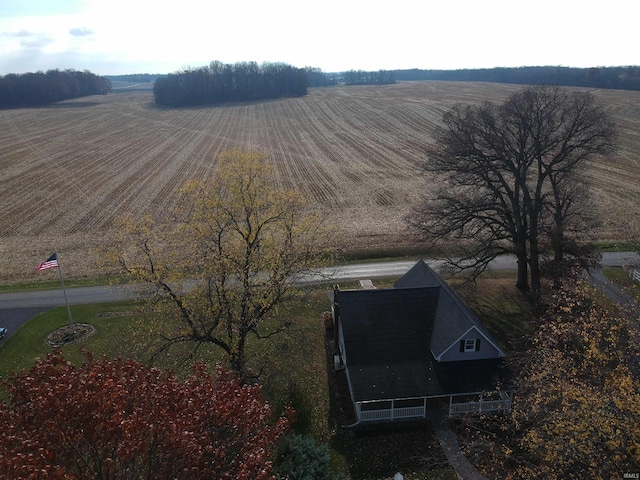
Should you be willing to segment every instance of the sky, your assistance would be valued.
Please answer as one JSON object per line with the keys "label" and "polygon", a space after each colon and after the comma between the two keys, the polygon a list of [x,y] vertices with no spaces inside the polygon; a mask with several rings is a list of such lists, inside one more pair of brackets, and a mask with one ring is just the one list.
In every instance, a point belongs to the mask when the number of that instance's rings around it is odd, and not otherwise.
{"label": "sky", "polygon": [[282,62],[298,67],[312,66],[330,72],[351,70],[410,69],[446,69],[539,66],[591,67],[640,65],[636,14],[630,1],[587,2],[578,0],[320,0],[311,2],[299,0],[6,0],[0,0],[0,75],[60,69],[88,70],[99,75],[113,75],[135,73],[166,73],[207,65],[215,59],[228,64],[243,61]]}

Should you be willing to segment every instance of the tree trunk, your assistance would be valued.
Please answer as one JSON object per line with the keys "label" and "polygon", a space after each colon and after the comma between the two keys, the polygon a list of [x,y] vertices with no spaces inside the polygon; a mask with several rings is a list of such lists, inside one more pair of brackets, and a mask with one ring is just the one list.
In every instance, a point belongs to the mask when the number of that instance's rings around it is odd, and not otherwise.
{"label": "tree trunk", "polygon": [[531,281],[531,292],[535,300],[535,298],[539,295],[541,288],[541,278],[540,267],[538,237],[537,239],[539,221],[538,223],[538,209],[535,208],[531,208],[530,220],[529,243],[529,247],[530,257],[529,262]]}
{"label": "tree trunk", "polygon": [[537,245],[537,241],[534,246],[532,243],[530,254],[529,267],[530,265],[531,287],[531,292],[535,298],[540,292],[541,288],[541,277],[539,261],[539,254]]}
{"label": "tree trunk", "polygon": [[246,335],[241,335],[229,359],[230,368],[235,371],[242,375],[245,375],[246,363],[245,353],[244,351],[245,345]]}
{"label": "tree trunk", "polygon": [[517,277],[516,288],[522,291],[529,291],[528,272],[528,261],[527,256],[526,245],[522,245],[517,247],[516,255],[517,261]]}
{"label": "tree trunk", "polygon": [[245,359],[243,353],[238,353],[231,356],[229,360],[230,368],[234,371],[244,375],[245,372]]}
{"label": "tree trunk", "polygon": [[552,241],[554,252],[554,260],[557,266],[562,265],[564,258],[564,233],[562,224],[563,220],[556,218],[554,228],[552,234]]}
{"label": "tree trunk", "polygon": [[526,255],[522,256],[517,256],[517,263],[518,267],[516,287],[520,290],[525,291],[529,291],[528,274],[528,264],[527,260]]}

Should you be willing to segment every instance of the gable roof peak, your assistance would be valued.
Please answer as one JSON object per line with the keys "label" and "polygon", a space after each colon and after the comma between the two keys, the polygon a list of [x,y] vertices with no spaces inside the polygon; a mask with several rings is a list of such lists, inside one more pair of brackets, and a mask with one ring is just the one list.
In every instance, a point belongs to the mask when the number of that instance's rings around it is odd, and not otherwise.
{"label": "gable roof peak", "polygon": [[421,259],[402,277],[394,283],[394,288],[406,288],[442,286],[446,284],[440,277],[428,264],[424,259]]}
{"label": "gable roof peak", "polygon": [[498,351],[502,357],[504,354],[485,327],[475,315],[466,305],[449,284],[440,277],[428,264],[425,260],[419,260],[409,271],[394,284],[394,289],[401,289],[427,287],[440,287],[437,313],[431,343],[431,347],[435,358],[439,361],[444,353],[452,347],[458,340],[460,335],[474,328],[484,336]]}

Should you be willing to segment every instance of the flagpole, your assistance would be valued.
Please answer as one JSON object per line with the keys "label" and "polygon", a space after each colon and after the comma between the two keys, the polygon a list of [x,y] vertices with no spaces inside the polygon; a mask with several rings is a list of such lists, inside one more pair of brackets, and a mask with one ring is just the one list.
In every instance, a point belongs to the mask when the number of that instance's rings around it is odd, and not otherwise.
{"label": "flagpole", "polygon": [[58,269],[62,287],[69,319],[72,330],[74,334],[76,333],[75,326],[72,316],[68,300],[64,283],[62,271],[61,264],[59,257],[57,258],[58,264]]}

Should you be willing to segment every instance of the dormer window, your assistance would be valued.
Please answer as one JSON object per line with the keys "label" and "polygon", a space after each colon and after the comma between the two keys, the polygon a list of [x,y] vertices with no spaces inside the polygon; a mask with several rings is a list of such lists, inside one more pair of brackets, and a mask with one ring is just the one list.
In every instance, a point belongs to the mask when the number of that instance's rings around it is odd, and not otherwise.
{"label": "dormer window", "polygon": [[471,352],[479,351],[480,349],[480,339],[465,339],[460,341],[460,352],[466,353]]}

